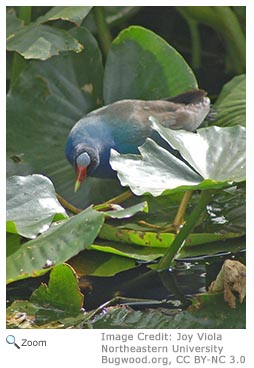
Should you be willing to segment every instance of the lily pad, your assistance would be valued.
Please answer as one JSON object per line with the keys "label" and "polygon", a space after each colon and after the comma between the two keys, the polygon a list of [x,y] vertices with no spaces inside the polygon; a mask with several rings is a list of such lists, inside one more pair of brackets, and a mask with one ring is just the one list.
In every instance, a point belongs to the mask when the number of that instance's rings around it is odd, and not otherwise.
{"label": "lily pad", "polygon": [[199,129],[197,133],[182,131],[173,131],[153,122],[153,128],[174,148],[179,151],[182,157],[205,179],[211,179],[218,182],[224,182],[229,181],[240,182],[245,180],[246,174],[246,133],[245,128],[238,126],[224,128],[220,128],[215,126]]}
{"label": "lily pad", "polygon": [[75,39],[70,33],[60,29],[55,28],[45,25],[36,25],[32,24],[24,27],[17,33],[11,35],[7,40],[7,51],[15,51],[22,55],[26,59],[34,59],[47,60],[53,56],[65,51],[73,51],[77,53],[81,52],[83,50],[84,46]]}
{"label": "lily pad", "polygon": [[69,218],[64,209],[60,204],[56,198],[54,187],[51,181],[46,176],[36,175],[24,176],[14,176],[8,179],[7,180],[7,190],[7,232],[16,233],[28,238],[35,238],[38,234],[47,231],[53,219],[58,220]]}
{"label": "lily pad", "polygon": [[139,149],[141,156],[132,154],[124,155],[112,150],[110,161],[112,168],[116,171],[122,185],[128,185],[135,194],[140,195],[147,193],[157,196],[165,193],[199,189],[208,189],[223,188],[235,182],[240,182],[245,180],[245,128],[238,126],[225,128],[215,127],[216,126],[199,129],[197,133],[182,131],[175,131],[163,127],[153,121],[153,128],[174,148],[178,150],[183,158],[187,161],[189,165],[174,156],[168,151],[156,144],[153,140],[149,139]]}
{"label": "lily pad", "polygon": [[36,22],[37,23],[42,23],[59,19],[69,21],[74,23],[78,26],[81,26],[80,25],[84,19],[89,13],[92,8],[92,6],[56,6],[51,8],[45,15],[38,18]]}
{"label": "lily pad", "polygon": [[90,208],[88,209],[73,217],[57,225],[52,226],[49,231],[39,236],[34,240],[29,241],[15,248],[15,251],[7,248],[7,283],[20,279],[31,277],[35,277],[44,274],[51,267],[64,262],[91,245],[96,237],[104,221],[104,214],[97,212]]}
{"label": "lily pad", "polygon": [[30,299],[34,303],[41,305],[48,308],[58,309],[62,310],[67,313],[74,314],[78,314],[80,310],[83,305],[83,296],[79,290],[78,281],[77,276],[71,266],[66,264],[60,264],[55,266],[50,273],[50,278],[48,286],[43,283],[38,289],[34,291]]}
{"label": "lily pad", "polygon": [[104,95],[105,105],[121,99],[157,99],[169,97],[193,88],[197,88],[197,82],[192,71],[181,55],[171,46],[164,40],[153,32],[140,26],[132,26],[127,29],[123,30],[113,42],[112,47],[108,55],[105,68]]}

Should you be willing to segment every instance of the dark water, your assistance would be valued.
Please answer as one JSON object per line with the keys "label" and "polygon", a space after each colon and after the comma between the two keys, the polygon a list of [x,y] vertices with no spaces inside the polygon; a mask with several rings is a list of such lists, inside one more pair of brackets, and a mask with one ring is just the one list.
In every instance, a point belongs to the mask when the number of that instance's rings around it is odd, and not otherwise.
{"label": "dark water", "polygon": [[[122,272],[113,277],[87,277],[80,282],[81,289],[85,296],[85,301],[84,306],[86,310],[93,309],[117,296],[125,298],[121,303],[129,305],[135,309],[153,308],[157,307],[180,308],[186,308],[190,303],[191,298],[194,294],[205,292],[216,277],[225,259],[237,259],[245,264],[245,250],[235,255],[231,253],[221,253],[211,257],[199,257],[184,259],[177,261],[173,269],[160,272],[154,272],[148,269],[145,264],[140,264],[137,268],[127,271]],[[84,283],[90,286],[83,288],[82,285]],[[132,299],[140,299],[137,301]]]}

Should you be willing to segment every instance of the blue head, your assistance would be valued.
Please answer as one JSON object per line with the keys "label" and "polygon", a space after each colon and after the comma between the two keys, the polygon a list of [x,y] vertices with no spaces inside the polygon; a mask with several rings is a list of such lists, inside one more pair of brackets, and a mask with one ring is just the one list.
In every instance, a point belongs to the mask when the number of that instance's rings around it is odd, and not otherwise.
{"label": "blue head", "polygon": [[94,171],[99,164],[99,156],[96,150],[81,143],[77,143],[75,139],[75,135],[70,134],[67,141],[65,153],[67,158],[70,163],[74,168],[76,172],[76,180],[74,189],[75,193],[79,188],[82,182],[86,179],[87,175]]}

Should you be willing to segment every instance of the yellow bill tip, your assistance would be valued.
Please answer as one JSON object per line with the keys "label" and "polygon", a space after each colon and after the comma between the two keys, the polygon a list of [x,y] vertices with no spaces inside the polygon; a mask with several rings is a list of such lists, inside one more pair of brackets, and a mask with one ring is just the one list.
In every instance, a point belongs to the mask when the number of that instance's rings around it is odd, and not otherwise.
{"label": "yellow bill tip", "polygon": [[79,190],[81,183],[78,179],[75,183],[74,190],[75,193]]}

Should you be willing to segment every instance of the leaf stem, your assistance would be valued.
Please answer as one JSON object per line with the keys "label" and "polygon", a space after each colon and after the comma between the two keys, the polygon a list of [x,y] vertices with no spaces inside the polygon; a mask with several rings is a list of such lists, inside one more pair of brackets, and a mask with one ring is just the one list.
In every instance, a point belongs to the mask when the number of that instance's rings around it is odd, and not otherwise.
{"label": "leaf stem", "polygon": [[31,20],[32,8],[31,6],[20,6],[19,9],[19,18],[23,20],[25,25],[28,25],[29,24]]}
{"label": "leaf stem", "polygon": [[177,213],[173,222],[173,226],[176,230],[178,232],[180,228],[181,224],[182,225],[188,203],[193,193],[193,191],[189,191],[185,192],[178,209]]}
{"label": "leaf stem", "polygon": [[[198,22],[205,24],[211,27],[223,37],[226,41],[229,52],[235,71],[239,74],[243,73],[245,69],[246,54],[245,37],[240,24],[236,15],[232,9],[228,6],[186,6],[184,9],[185,18],[187,16]],[[176,8],[182,15],[183,11],[179,11],[179,7]]]}
{"label": "leaf stem", "polygon": [[170,246],[165,254],[161,259],[157,265],[155,270],[160,271],[165,270],[171,266],[173,260],[184,244],[186,239],[197,222],[205,209],[208,203],[209,203],[214,192],[213,190],[204,190],[201,194],[200,200],[185,223],[173,242]]}
{"label": "leaf stem", "polygon": [[106,57],[111,47],[111,43],[112,39],[111,35],[105,16],[105,10],[103,6],[96,6],[94,7],[93,8],[93,12],[97,28],[98,33],[98,37],[105,57]]}
{"label": "leaf stem", "polygon": [[184,11],[185,7],[176,7],[179,12],[185,19],[189,27],[191,39],[192,55],[192,67],[193,69],[197,69],[201,67],[201,46],[200,37],[199,33],[198,22],[190,16],[189,16],[187,12]]}

